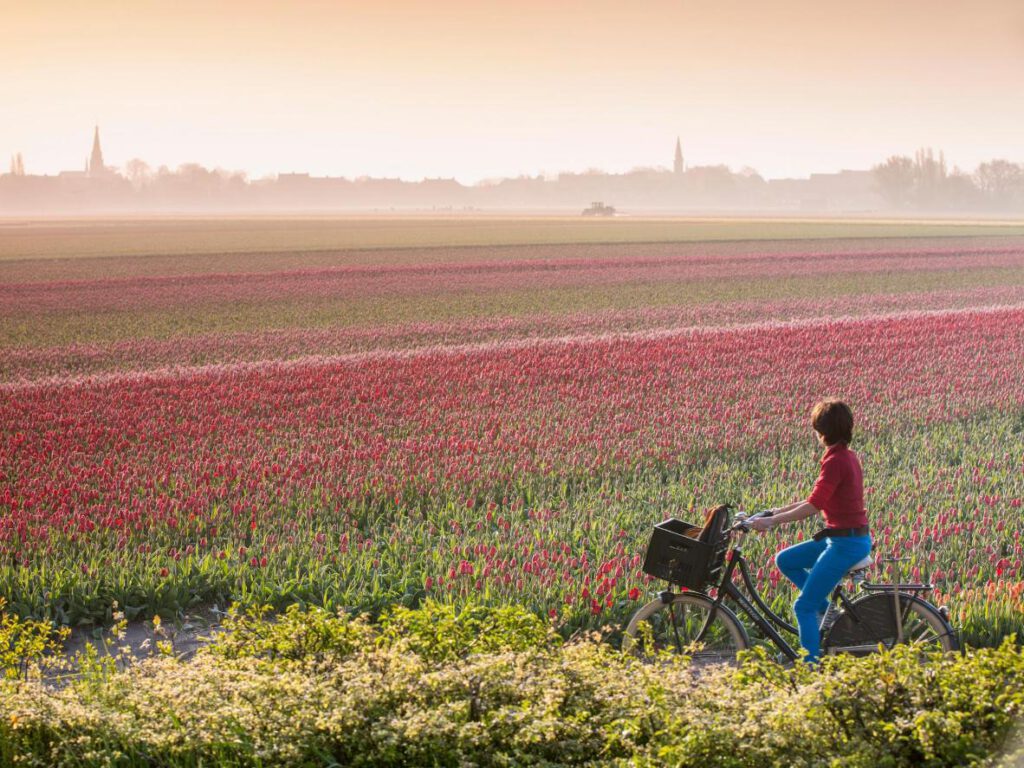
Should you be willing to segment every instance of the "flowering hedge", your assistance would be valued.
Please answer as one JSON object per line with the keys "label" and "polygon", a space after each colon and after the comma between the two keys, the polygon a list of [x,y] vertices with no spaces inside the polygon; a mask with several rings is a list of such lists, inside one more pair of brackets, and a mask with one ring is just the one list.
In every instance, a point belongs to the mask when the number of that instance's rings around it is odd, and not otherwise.
{"label": "flowering hedge", "polygon": [[694,669],[677,657],[645,665],[591,638],[565,644],[536,617],[519,609],[455,611],[433,603],[415,611],[399,610],[374,627],[364,619],[293,609],[273,624],[252,616],[235,616],[231,631],[190,663],[160,656],[119,671],[93,662],[81,678],[61,689],[27,680],[0,684],[0,765],[75,766],[480,765],[785,766],[943,766],[971,764],[995,750],[1024,704],[1024,653],[1009,641],[998,648],[922,660],[900,652],[861,659],[829,658],[821,672],[802,667],[787,671],[755,651],[738,668]]}

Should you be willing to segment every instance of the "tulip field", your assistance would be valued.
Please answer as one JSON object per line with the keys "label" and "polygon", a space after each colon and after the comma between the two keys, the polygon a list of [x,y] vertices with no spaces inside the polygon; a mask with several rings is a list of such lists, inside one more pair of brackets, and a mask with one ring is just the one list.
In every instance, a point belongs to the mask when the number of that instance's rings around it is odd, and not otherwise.
{"label": "tulip field", "polygon": [[[247,597],[281,606],[301,601],[375,611],[424,599],[525,605],[565,630],[620,624],[659,587],[639,570],[651,526],[670,515],[694,520],[723,500],[750,509],[784,504],[808,494],[821,453],[809,426],[809,409],[822,396],[840,396],[852,405],[877,553],[904,556],[905,576],[933,580],[969,642],[987,643],[1024,626],[1024,237],[994,228],[964,236],[901,235],[895,227],[863,237],[671,242],[630,230],[632,242],[529,243],[522,231],[490,244],[415,244],[404,247],[279,250],[238,249],[154,255],[148,246],[89,255],[49,257],[40,238],[0,261],[0,592],[16,612],[72,624],[110,621],[114,601],[131,617],[170,616]],[[748,539],[760,581],[778,606],[794,597],[769,560],[775,550],[814,531],[809,522]]]}

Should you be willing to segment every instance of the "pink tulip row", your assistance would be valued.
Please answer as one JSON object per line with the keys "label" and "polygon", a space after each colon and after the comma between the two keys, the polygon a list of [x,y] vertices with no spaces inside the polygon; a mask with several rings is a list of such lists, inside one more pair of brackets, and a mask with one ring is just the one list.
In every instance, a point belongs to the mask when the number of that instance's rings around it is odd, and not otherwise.
{"label": "pink tulip row", "polygon": [[820,317],[824,308],[836,317],[857,317],[899,312],[910,306],[922,310],[947,310],[1024,304],[1024,286],[1003,286],[888,294],[880,293],[842,297],[824,307],[821,301],[812,299],[726,301],[695,305],[554,315],[550,313],[444,322],[412,322],[384,325],[235,333],[211,333],[171,339],[135,339],[105,343],[75,343],[49,348],[18,348],[6,351],[0,360],[0,382],[30,383],[44,378],[63,383],[71,377],[113,371],[142,371],[170,367],[296,359],[321,355],[334,356],[393,350],[417,350],[520,339],[538,339],[627,332],[715,327],[763,321],[785,321]]}
{"label": "pink tulip row", "polygon": [[25,317],[51,313],[147,310],[225,303],[431,295],[519,289],[527,285],[536,290],[552,288],[832,275],[1016,268],[1024,266],[1024,251],[1019,246],[914,250],[797,252],[767,256],[755,253],[710,256],[693,254],[647,256],[639,245],[634,256],[607,259],[581,258],[499,260],[421,265],[391,265],[345,266],[260,273],[184,275],[17,283],[7,285],[0,297],[0,317]]}
{"label": "pink tulip row", "polygon": [[165,253],[146,252],[145,248],[132,252],[87,255],[81,252],[61,258],[50,248],[52,242],[30,245],[13,261],[13,241],[5,243],[8,260],[4,260],[3,277],[5,283],[67,282],[148,277],[196,276],[206,274],[257,274],[316,270],[350,266],[454,265],[512,261],[619,260],[635,258],[638,254],[648,258],[761,258],[769,260],[790,254],[881,255],[897,252],[942,252],[1019,247],[1020,237],[997,233],[990,235],[904,237],[895,234],[890,237],[816,239],[667,241],[633,242],[570,242],[445,245],[424,246],[411,243],[381,247],[349,248],[321,243],[309,250],[261,250],[259,241],[248,242],[243,250],[208,251],[208,245],[179,241]]}
{"label": "pink tulip row", "polygon": [[104,381],[29,385],[0,392],[0,460],[8,479],[0,491],[0,553],[24,561],[65,541],[98,541],[132,549],[154,539],[220,548],[222,540],[268,529],[286,537],[295,512],[326,504],[358,530],[351,509],[366,501],[427,508],[442,499],[499,499],[540,477],[573,478],[677,464],[690,456],[784,445],[805,435],[805,406],[822,393],[840,393],[856,405],[864,429],[877,427],[903,409],[922,425],[1024,404],[1024,309],[1000,309],[890,318],[513,344],[345,360],[266,364],[114,377]]}

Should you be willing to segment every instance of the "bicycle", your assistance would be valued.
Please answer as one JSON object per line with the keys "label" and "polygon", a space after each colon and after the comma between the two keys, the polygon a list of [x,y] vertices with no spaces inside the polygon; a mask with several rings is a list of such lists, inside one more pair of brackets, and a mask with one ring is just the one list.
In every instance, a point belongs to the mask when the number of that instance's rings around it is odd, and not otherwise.
{"label": "bicycle", "polygon": [[[801,654],[798,643],[795,648],[780,633],[798,634],[798,629],[768,607],[751,577],[741,544],[743,536],[750,530],[748,521],[771,513],[763,512],[740,518],[716,541],[706,543],[689,535],[701,529],[673,518],[655,526],[643,570],[669,582],[669,588],[635,612],[625,631],[623,646],[643,656],[667,651],[681,653],[703,663],[736,661],[736,653],[752,645],[746,627],[734,611],[724,602],[728,598],[787,659],[796,660]],[[863,655],[900,644],[912,644],[927,650],[957,651],[960,647],[958,634],[950,623],[947,608],[934,606],[924,598],[935,586],[925,583],[874,583],[867,581],[867,571],[875,562],[871,555],[854,565],[833,592],[822,625],[821,655],[844,653]],[[844,586],[850,580],[858,592],[851,599]],[[749,597],[733,582],[737,570]],[[883,562],[896,563],[902,558],[886,558]],[[679,593],[672,591],[673,584],[682,588]]]}

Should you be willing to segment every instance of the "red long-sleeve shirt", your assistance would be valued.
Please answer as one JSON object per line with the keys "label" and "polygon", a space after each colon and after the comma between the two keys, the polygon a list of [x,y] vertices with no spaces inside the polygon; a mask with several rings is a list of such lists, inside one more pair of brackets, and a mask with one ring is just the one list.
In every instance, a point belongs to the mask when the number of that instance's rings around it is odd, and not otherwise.
{"label": "red long-sleeve shirt", "polygon": [[826,528],[849,528],[867,525],[867,517],[863,499],[863,482],[862,469],[856,453],[849,449],[845,443],[837,443],[828,447],[822,459],[820,474],[807,501],[824,514]]}

